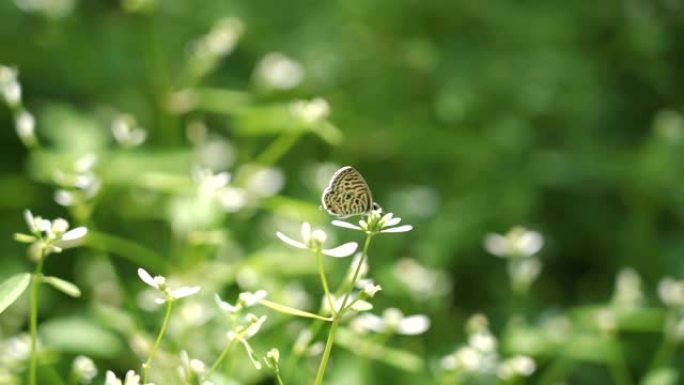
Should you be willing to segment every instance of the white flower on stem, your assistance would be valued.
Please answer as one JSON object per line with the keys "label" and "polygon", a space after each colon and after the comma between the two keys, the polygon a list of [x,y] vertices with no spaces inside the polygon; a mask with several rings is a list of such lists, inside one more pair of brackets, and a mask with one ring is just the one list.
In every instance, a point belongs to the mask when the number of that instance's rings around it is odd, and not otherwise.
{"label": "white flower on stem", "polygon": [[264,316],[259,317],[249,312],[244,318],[247,324],[242,324],[235,327],[226,334],[229,341],[238,341],[243,345],[250,359],[257,370],[260,370],[262,366],[260,361],[256,356],[251,346],[247,340],[255,335],[256,335],[268,317]]}
{"label": "white flower on stem", "polygon": [[298,86],[302,81],[304,77],[304,70],[301,64],[295,60],[281,53],[276,52],[267,54],[258,64],[255,70],[254,76],[256,83],[262,87],[269,89],[282,90],[289,90]]}
{"label": "white flower on stem", "polygon": [[64,249],[78,246],[87,234],[87,229],[84,227],[80,227],[69,229],[69,223],[60,217],[52,221],[34,215],[28,210],[24,210],[24,217],[31,234],[15,233],[14,238],[19,242],[32,244],[30,249],[39,254],[30,256],[34,259],[40,258],[41,254],[59,253]]}
{"label": "white flower on stem", "polygon": [[141,127],[139,127],[134,117],[126,114],[121,114],[112,121],[111,130],[114,138],[122,147],[129,148],[140,146],[147,138],[147,132]]}
{"label": "white flower on stem", "polygon": [[[140,376],[133,371],[134,370],[129,370],[126,374],[124,378],[123,382],[118,378],[116,376],[113,372],[108,370],[106,373],[105,381],[105,385],[140,385]],[[146,385],[155,385],[152,383],[147,383]]]}
{"label": "white flower on stem", "polygon": [[137,272],[140,279],[149,286],[157,290],[164,295],[164,298],[156,298],[155,302],[159,304],[183,298],[195,294],[200,291],[200,286],[188,287],[183,287],[175,289],[170,289],[167,285],[167,281],[165,277],[159,275],[152,277],[144,268],[139,268]]}
{"label": "white flower on stem", "polygon": [[98,372],[97,368],[93,360],[88,357],[82,355],[78,355],[74,360],[72,364],[72,371],[77,381],[83,384],[89,384],[94,379]]}
{"label": "white flower on stem", "polygon": [[417,335],[425,333],[430,328],[430,319],[425,315],[421,314],[406,316],[398,309],[394,308],[388,308],[383,313],[382,317],[369,313],[365,313],[355,318],[353,322],[353,327],[359,331],[372,331],[380,333],[393,333],[403,335]]}
{"label": "white flower on stem", "polygon": [[8,67],[0,64],[0,92],[3,96],[7,105],[13,109],[21,105],[21,87],[18,81],[18,71],[14,68]]}
{"label": "white flower on stem", "polygon": [[25,145],[30,146],[34,145],[37,141],[35,134],[35,128],[36,124],[35,117],[29,112],[23,109],[21,109],[16,113],[15,118],[15,129],[18,136]]}
{"label": "white flower on stem", "polygon": [[671,308],[679,308],[684,307],[684,280],[676,280],[670,277],[666,277],[661,279],[658,285],[658,294],[661,301],[667,306]]}
{"label": "white flower on stem", "polygon": [[322,249],[323,244],[327,238],[327,234],[322,230],[318,229],[313,231],[310,224],[306,222],[302,224],[301,231],[302,242],[293,239],[278,231],[276,235],[281,241],[293,247],[301,249],[308,249],[315,252],[319,251],[325,255],[338,258],[342,258],[350,256],[357,250],[358,246],[357,242],[349,242],[331,249]]}
{"label": "white flower on stem", "polygon": [[378,292],[382,290],[382,288],[380,285],[376,285],[375,283],[371,281],[372,282],[366,282],[363,286],[363,292],[369,297],[374,297]]}
{"label": "white flower on stem", "polygon": [[54,195],[55,201],[59,204],[66,207],[82,204],[94,198],[100,190],[102,186],[102,182],[99,176],[95,174],[94,168],[97,163],[97,156],[91,153],[83,156],[76,160],[73,165],[71,170],[67,171],[58,170],[54,175],[53,179],[61,188],[56,191]]}
{"label": "white flower on stem", "polygon": [[512,258],[519,257],[528,257],[533,255],[540,251],[543,246],[543,236],[538,232],[529,230],[523,227],[514,227],[504,235],[493,233],[489,234],[485,237],[484,244],[485,249],[490,253],[499,257],[508,257]]}
{"label": "white flower on stem", "polygon": [[315,98],[309,101],[305,100],[299,100],[295,101],[290,104],[290,112],[295,118],[303,123],[308,125],[325,120],[330,115],[330,106],[326,100],[322,98]]}
{"label": "white flower on stem", "polygon": [[222,300],[216,293],[215,297],[215,301],[220,309],[227,313],[236,313],[242,310],[242,309],[251,307],[256,305],[262,300],[266,298],[268,294],[265,290],[258,290],[255,292],[242,292],[238,295],[238,299],[235,305],[233,305],[227,302]]}
{"label": "white flower on stem", "polygon": [[198,359],[191,359],[186,350],[182,350],[180,353],[181,366],[180,364],[177,368],[178,372],[181,378],[184,382],[188,382],[194,377],[199,378],[206,373],[206,366],[204,362]]}
{"label": "white flower on stem", "polygon": [[333,220],[331,223],[336,226],[349,229],[361,231],[369,234],[372,233],[393,233],[408,232],[414,228],[410,225],[397,226],[401,221],[401,217],[394,217],[393,213],[382,214],[381,210],[373,210],[366,218],[360,220],[358,226],[341,220]]}
{"label": "white flower on stem", "polygon": [[616,278],[613,299],[613,303],[621,307],[628,309],[633,309],[641,305],[644,297],[642,290],[642,285],[640,275],[633,269],[628,267],[620,270]]}
{"label": "white flower on stem", "polygon": [[268,367],[275,370],[278,370],[280,355],[280,351],[276,348],[271,348],[266,354],[264,358],[264,360]]}

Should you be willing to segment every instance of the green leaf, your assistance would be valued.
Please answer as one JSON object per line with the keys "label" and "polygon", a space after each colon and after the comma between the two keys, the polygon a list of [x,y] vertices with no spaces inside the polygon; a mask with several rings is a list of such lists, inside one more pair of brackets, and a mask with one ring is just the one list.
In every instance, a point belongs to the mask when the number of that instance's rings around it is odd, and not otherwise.
{"label": "green leaf", "polygon": [[273,302],[266,300],[261,300],[260,304],[282,313],[300,317],[317,319],[325,321],[332,321],[332,319],[315,314]]}
{"label": "green leaf", "polygon": [[26,290],[30,282],[31,274],[27,273],[19,273],[5,280],[0,286],[0,314],[8,307],[17,300],[20,295]]}
{"label": "green leaf", "polygon": [[63,293],[73,297],[77,298],[81,296],[81,292],[79,288],[74,284],[70,282],[57,277],[47,276],[42,277],[42,281],[52,286]]}
{"label": "green leaf", "polygon": [[46,345],[64,353],[82,354],[95,357],[106,358],[111,358],[119,356],[123,350],[123,343],[113,332],[100,326],[96,321],[88,318],[74,317],[68,318],[56,318],[43,322],[39,330],[39,334]]}
{"label": "green leaf", "polygon": [[678,383],[679,376],[679,372],[673,368],[664,367],[653,370],[646,374],[646,375],[639,385],[674,385]]}

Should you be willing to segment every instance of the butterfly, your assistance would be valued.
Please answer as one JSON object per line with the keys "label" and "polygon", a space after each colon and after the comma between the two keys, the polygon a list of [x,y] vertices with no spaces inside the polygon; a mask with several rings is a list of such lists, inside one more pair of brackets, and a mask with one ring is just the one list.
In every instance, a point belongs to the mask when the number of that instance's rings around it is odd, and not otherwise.
{"label": "butterfly", "polygon": [[328,185],[323,192],[322,199],[322,203],[325,210],[329,213],[338,217],[343,218],[355,215],[360,215],[367,214],[374,210],[378,210],[379,206],[374,202],[370,188],[363,177],[357,170],[350,166],[345,166],[336,171],[332,177]]}

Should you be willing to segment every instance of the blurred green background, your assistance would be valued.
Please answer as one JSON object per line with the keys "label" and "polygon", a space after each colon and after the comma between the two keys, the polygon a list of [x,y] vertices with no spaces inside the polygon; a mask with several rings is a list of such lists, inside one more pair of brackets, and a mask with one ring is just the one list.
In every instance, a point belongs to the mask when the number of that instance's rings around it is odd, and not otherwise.
{"label": "blurred green background", "polygon": [[[440,359],[464,343],[466,319],[476,311],[488,315],[502,354],[526,353],[537,359],[537,371],[528,381],[539,384],[563,354],[553,346],[537,351],[505,342],[516,322],[525,322],[532,334],[546,318],[609,303],[619,268],[632,266],[643,279],[645,309],[662,309],[655,290],[661,277],[684,275],[684,3],[676,0],[538,1],[402,1],[144,0],[17,0],[0,2],[0,63],[18,68],[25,107],[36,116],[40,149],[27,150],[16,136],[11,109],[0,107],[1,140],[0,185],[0,279],[30,268],[23,246],[11,240],[11,233],[24,230],[22,209],[51,218],[61,215],[98,233],[89,246],[51,257],[46,271],[73,280],[84,289],[84,299],[73,300],[45,290],[41,320],[87,319],[118,342],[115,352],[87,351],[105,369],[133,368],[127,332],[102,322],[101,303],[123,308],[152,334],[156,318],[137,308],[135,294],[142,288],[134,270],[142,264],[152,272],[200,277],[213,270],[206,298],[216,291],[232,301],[238,291],[267,286],[272,292],[295,284],[316,299],[320,294],[311,260],[279,243],[273,235],[278,230],[294,235],[303,219],[325,226],[329,218],[317,208],[324,182],[338,166],[352,165],[363,173],[379,203],[415,227],[410,233],[377,238],[370,255],[371,274],[385,289],[374,302],[378,311],[394,305],[408,314],[425,313],[432,318],[432,328],[424,336],[392,338],[387,344],[413,353],[424,363],[421,369],[408,371],[383,363],[366,364],[341,347],[330,372],[331,383],[439,383]],[[486,253],[481,243],[488,232],[504,233],[519,224],[543,233],[542,272],[521,305],[510,289],[505,262]],[[249,202],[227,212],[195,202],[192,171],[196,164],[231,173],[236,187],[245,187],[260,177],[267,191],[245,188]],[[69,170],[83,153],[96,153],[102,186],[95,199],[78,208],[61,208],[53,199],[56,170]],[[616,334],[632,384],[645,377],[662,337],[662,310],[641,325]],[[577,355],[550,383],[596,384],[613,382],[608,358]],[[411,258],[439,273],[447,288],[433,295],[415,294],[393,274],[400,258]],[[225,18],[238,18],[245,29],[232,51],[204,56],[199,40]],[[109,126],[118,113],[130,114],[149,134],[143,146],[124,150],[112,140]],[[328,101],[330,116],[307,123],[292,117],[292,102],[319,97]],[[259,65],[274,51],[293,59],[295,68],[284,68],[284,79],[260,79]],[[18,303],[0,317],[0,336],[7,338],[24,329],[25,306]],[[282,318],[268,330],[285,356],[295,334]],[[80,347],[58,346],[54,365],[63,373]],[[111,279],[121,298],[110,298],[95,286],[103,279]],[[271,383],[267,376],[237,374],[240,383]],[[336,260],[329,268],[337,280],[346,267]],[[356,240],[353,234],[328,228],[340,240]],[[293,383],[311,383],[309,374],[291,375]],[[239,281],[246,265],[257,281]],[[674,353],[671,368],[684,365],[684,356]],[[173,353],[184,344],[179,336],[167,349]]]}

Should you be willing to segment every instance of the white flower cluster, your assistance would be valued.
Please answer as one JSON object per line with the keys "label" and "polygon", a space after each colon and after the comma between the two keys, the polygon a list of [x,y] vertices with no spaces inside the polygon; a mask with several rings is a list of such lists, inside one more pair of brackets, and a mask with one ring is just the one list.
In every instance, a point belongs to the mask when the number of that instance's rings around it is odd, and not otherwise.
{"label": "white flower cluster", "polygon": [[28,334],[20,334],[0,341],[0,384],[17,385],[22,384],[21,375],[25,368],[26,362],[30,355],[30,338]]}
{"label": "white flower cluster", "polygon": [[24,217],[31,234],[17,233],[14,234],[14,239],[20,242],[32,244],[29,248],[29,256],[33,261],[38,261],[52,253],[60,253],[63,249],[78,246],[87,233],[86,227],[79,227],[71,229],[68,222],[62,218],[58,218],[51,221],[38,216],[34,216],[29,210],[24,210]]}
{"label": "white flower cluster", "polygon": [[154,302],[161,304],[193,295],[200,291],[200,287],[196,286],[190,287],[182,287],[175,289],[170,289],[167,285],[167,279],[163,276],[158,275],[153,277],[145,270],[143,268],[139,268],[137,272],[139,277],[144,283],[160,292],[164,296],[161,298],[156,298]]}
{"label": "white flower cluster", "polygon": [[383,215],[381,210],[374,210],[364,219],[359,220],[358,226],[341,220],[333,220],[332,224],[339,227],[355,230],[362,231],[368,234],[385,233],[393,233],[408,232],[414,228],[410,225],[397,226],[401,221],[401,217],[394,217],[394,213],[388,213]]}
{"label": "white flower cluster", "polygon": [[243,310],[254,306],[258,304],[267,297],[267,293],[265,290],[259,290],[255,292],[242,292],[238,295],[238,299],[234,305],[222,300],[218,295],[214,296],[219,309],[230,316],[235,325],[226,334],[229,343],[235,341],[241,343],[244,347],[250,359],[258,371],[262,368],[261,362],[256,356],[253,349],[248,341],[252,337],[258,333],[267,318],[265,315],[259,316],[249,312],[242,315]]}
{"label": "white flower cluster", "polygon": [[518,226],[511,229],[505,235],[492,233],[485,236],[484,245],[485,249],[490,253],[498,257],[509,259],[508,272],[513,290],[522,293],[526,293],[531,285],[541,273],[542,263],[536,255],[541,249],[544,243],[542,235],[538,232],[529,230],[523,227]]}
{"label": "white flower cluster", "polygon": [[35,126],[36,124],[34,116],[23,107],[22,98],[22,89],[18,79],[18,71],[14,68],[2,65],[0,65],[0,93],[5,103],[12,111],[14,117],[15,129],[17,134],[24,145],[30,148],[38,144],[35,132]]}
{"label": "white flower cluster", "polygon": [[533,374],[536,369],[535,361],[528,356],[519,355],[502,360],[497,351],[497,339],[489,330],[488,321],[482,314],[476,314],[469,319],[466,328],[468,335],[468,343],[442,359],[441,364],[442,368],[449,372],[456,372],[468,376],[482,377],[495,376],[505,381],[509,381],[516,378],[527,377]]}
{"label": "white flower cluster", "polygon": [[93,360],[86,356],[80,355],[73,360],[72,366],[72,372],[77,381],[82,384],[90,384],[95,377],[97,376],[98,372],[97,368]]}
{"label": "white flower cluster", "polygon": [[57,171],[54,176],[54,180],[61,187],[55,191],[54,198],[59,205],[66,207],[78,206],[94,199],[99,192],[102,186],[101,178],[95,173],[94,169],[97,163],[97,157],[93,154],[87,154],[77,159],[74,164],[72,171]]}

